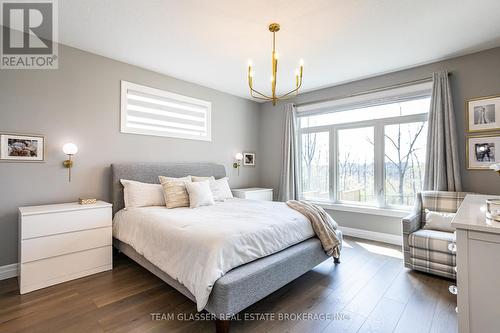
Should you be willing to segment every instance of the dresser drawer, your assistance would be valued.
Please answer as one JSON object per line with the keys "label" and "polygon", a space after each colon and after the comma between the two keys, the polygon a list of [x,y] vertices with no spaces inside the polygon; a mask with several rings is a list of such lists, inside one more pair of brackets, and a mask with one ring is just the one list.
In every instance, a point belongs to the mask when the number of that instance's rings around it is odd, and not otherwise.
{"label": "dresser drawer", "polygon": [[112,246],[107,246],[98,248],[50,258],[27,263],[20,264],[20,284],[21,294],[34,290],[77,278],[112,268]]}
{"label": "dresser drawer", "polygon": [[52,235],[76,231],[111,226],[112,216],[111,208],[105,207],[104,208],[90,209],[85,209],[74,211],[64,211],[47,214],[42,214],[23,216],[22,220],[21,235],[23,240],[43,236]]}
{"label": "dresser drawer", "polygon": [[100,228],[92,229],[73,232],[22,240],[21,263],[24,263],[51,257],[90,249],[108,245],[112,245],[112,227],[102,227]]}

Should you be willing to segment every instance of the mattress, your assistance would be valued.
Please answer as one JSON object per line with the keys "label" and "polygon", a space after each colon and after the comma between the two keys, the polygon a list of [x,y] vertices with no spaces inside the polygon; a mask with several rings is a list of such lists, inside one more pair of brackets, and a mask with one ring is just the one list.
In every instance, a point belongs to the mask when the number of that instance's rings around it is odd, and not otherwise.
{"label": "mattress", "polygon": [[231,199],[224,202],[218,202],[213,206],[200,207],[195,209],[187,208],[145,207],[119,211],[115,216],[113,222],[113,234],[115,238],[129,245],[139,254],[185,287],[194,297],[199,311],[205,307],[215,282],[231,269],[280,251],[315,236],[308,219],[283,203],[240,199]]}

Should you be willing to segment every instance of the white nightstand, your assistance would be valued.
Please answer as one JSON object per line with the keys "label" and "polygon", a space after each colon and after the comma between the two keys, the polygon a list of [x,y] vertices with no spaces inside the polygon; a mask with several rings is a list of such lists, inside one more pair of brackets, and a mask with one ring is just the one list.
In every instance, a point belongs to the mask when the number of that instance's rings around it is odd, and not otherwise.
{"label": "white nightstand", "polygon": [[253,187],[255,188],[250,188],[232,189],[233,196],[239,198],[257,200],[272,201],[273,199],[273,189],[269,188],[261,188]]}
{"label": "white nightstand", "polygon": [[22,294],[56,284],[100,272],[112,269],[112,205],[99,200],[96,204],[82,205],[75,203],[23,207],[19,207],[19,277],[20,293]]}

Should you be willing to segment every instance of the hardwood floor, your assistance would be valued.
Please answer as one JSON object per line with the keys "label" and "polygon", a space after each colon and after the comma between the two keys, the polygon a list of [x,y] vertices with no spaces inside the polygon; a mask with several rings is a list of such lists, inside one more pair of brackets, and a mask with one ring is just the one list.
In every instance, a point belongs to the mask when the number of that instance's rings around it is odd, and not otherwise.
{"label": "hardwood floor", "polygon": [[[398,247],[346,237],[341,265],[334,265],[332,260],[328,260],[249,308],[240,315],[240,320],[231,321],[230,332],[425,332],[457,332],[456,298],[448,292],[447,287],[452,281],[403,268],[401,251]],[[114,271],[101,273],[19,296],[16,278],[0,281],[0,332],[178,332],[215,332],[215,324],[209,320],[195,320],[188,316],[196,314],[195,304],[123,255],[116,254]],[[276,320],[248,320],[250,316],[263,315],[273,313]],[[296,316],[311,314],[318,316],[309,320],[296,320]],[[153,320],[151,313],[164,313],[162,320]],[[289,314],[289,318],[277,318]]]}

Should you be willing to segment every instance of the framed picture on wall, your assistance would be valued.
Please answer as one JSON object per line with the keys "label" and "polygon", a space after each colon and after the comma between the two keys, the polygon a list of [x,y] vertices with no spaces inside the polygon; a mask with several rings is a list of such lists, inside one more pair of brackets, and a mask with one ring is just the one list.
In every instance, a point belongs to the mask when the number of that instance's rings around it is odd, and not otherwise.
{"label": "framed picture on wall", "polygon": [[467,138],[466,154],[467,164],[467,169],[472,170],[488,170],[490,165],[500,162],[500,135],[482,135],[480,136],[471,136]]}
{"label": "framed picture on wall", "polygon": [[45,139],[43,136],[36,135],[4,133],[0,133],[0,161],[23,162],[40,162],[44,161]]}
{"label": "framed picture on wall", "polygon": [[466,112],[466,120],[469,132],[487,131],[500,130],[500,95],[483,97],[472,99],[467,101]]}
{"label": "framed picture on wall", "polygon": [[243,160],[243,165],[246,166],[255,166],[255,153],[244,153]]}

